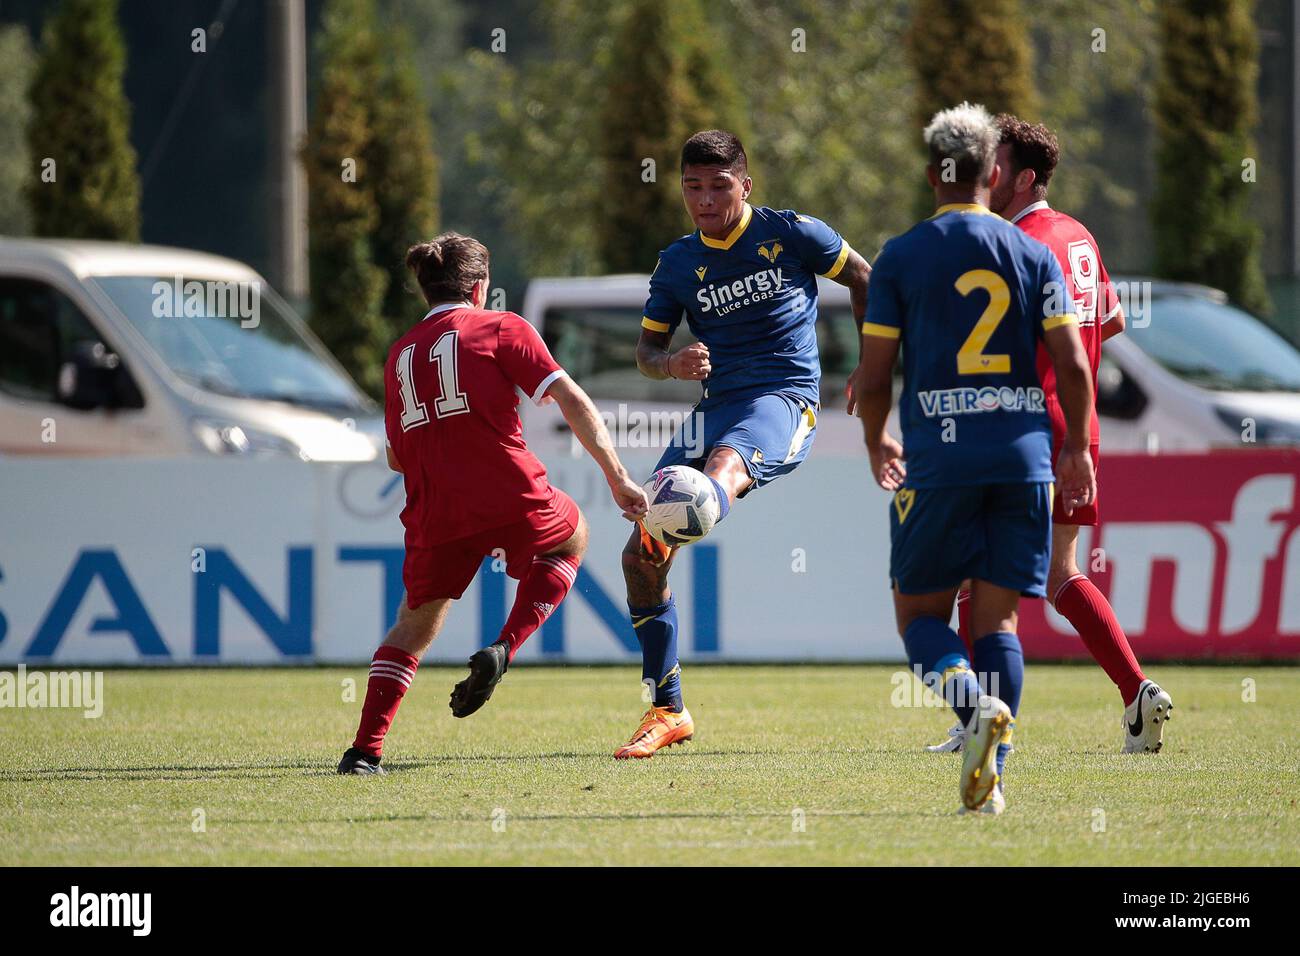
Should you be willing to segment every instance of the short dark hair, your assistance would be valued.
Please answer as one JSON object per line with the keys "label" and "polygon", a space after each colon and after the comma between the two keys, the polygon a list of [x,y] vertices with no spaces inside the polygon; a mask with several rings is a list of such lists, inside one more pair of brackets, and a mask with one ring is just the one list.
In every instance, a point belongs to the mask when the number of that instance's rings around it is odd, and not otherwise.
{"label": "short dark hair", "polygon": [[697,132],[686,141],[681,151],[681,168],[683,173],[687,165],[719,166],[743,176],[747,173],[747,158],[743,145],[737,136],[727,131],[714,129]]}
{"label": "short dark hair", "polygon": [[475,283],[487,277],[490,257],[487,248],[476,239],[453,232],[445,232],[428,241],[411,246],[406,253],[405,266],[413,272],[427,302],[469,300]]}
{"label": "short dark hair", "polygon": [[1011,145],[1012,167],[1016,173],[1028,169],[1035,171],[1034,195],[1040,199],[1045,198],[1049,183],[1060,157],[1060,149],[1056,136],[1043,124],[1031,124],[1005,112],[996,118],[1000,136],[1000,144]]}

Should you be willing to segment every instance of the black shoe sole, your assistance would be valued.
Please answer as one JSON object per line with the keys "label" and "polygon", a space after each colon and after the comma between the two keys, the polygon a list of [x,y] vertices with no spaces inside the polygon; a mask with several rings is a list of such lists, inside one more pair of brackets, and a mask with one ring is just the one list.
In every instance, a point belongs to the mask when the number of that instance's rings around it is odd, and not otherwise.
{"label": "black shoe sole", "polygon": [[[387,773],[382,767],[358,763],[347,769],[341,768],[336,771],[340,775],[358,775],[356,776],[385,775]],[[368,766],[366,770],[356,769],[360,766]]]}
{"label": "black shoe sole", "polygon": [[470,672],[468,677],[455,685],[450,697],[450,707],[454,716],[458,718],[468,717],[482,708],[492,696],[495,688],[505,674],[504,665],[498,672],[497,657],[489,647],[476,652],[468,661]]}
{"label": "black shoe sole", "polygon": [[356,775],[360,776],[371,775],[386,775],[386,770],[377,763],[372,764],[362,758],[353,756],[346,752],[336,770],[337,775]]}

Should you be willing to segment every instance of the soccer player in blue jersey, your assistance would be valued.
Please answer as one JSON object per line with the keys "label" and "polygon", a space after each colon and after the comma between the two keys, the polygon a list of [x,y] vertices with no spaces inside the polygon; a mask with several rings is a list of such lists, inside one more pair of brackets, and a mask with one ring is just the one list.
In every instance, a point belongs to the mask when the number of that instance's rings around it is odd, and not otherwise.
{"label": "soccer player in blue jersey", "polygon": [[[701,399],[656,466],[687,465],[701,469],[715,483],[723,519],[736,499],[793,470],[809,454],[819,406],[820,369],[816,330],[819,274],[849,287],[855,321],[863,319],[870,267],[830,226],[815,218],[747,203],[752,187],[743,146],[736,135],[711,129],[693,135],[681,149],[682,199],[697,229],[664,248],[653,273],[637,349],[637,366],[646,377],[696,380],[702,383]],[[683,703],[677,647],[677,608],[667,581],[675,550],[658,543],[640,526],[622,553],[629,611],[643,654],[643,680],[653,686],[653,701],[632,738],[615,752],[617,758],[643,758],[694,734],[694,723]],[[672,351],[671,338],[684,316],[697,343]]]}
{"label": "soccer player in blue jersey", "polygon": [[[988,210],[1000,130],[983,107],[966,104],[937,113],[924,133],[931,157],[926,171],[938,205],[934,216],[886,243],[876,261],[854,386],[874,477],[891,492],[891,575],[897,624],[911,666],[941,692],[973,735],[965,750],[960,785],[963,811],[1002,812],[1006,804],[1001,782],[1023,681],[1023,658],[1016,632],[1019,597],[1044,597],[1051,546],[1052,481],[1051,429],[1036,363],[1040,340],[1055,370],[1067,434],[1055,470],[1066,511],[1089,504],[1097,493],[1089,447],[1092,388],[1090,369],[1061,269],[1050,249]],[[971,579],[973,657],[949,625],[959,586]],[[904,377],[900,400],[901,446],[884,429],[891,402],[892,371],[901,345]]]}

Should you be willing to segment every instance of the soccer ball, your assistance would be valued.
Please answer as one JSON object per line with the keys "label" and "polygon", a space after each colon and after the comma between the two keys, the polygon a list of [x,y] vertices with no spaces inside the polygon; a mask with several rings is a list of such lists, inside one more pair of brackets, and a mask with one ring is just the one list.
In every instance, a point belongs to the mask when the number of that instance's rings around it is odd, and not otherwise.
{"label": "soccer ball", "polygon": [[713,482],[699,470],[685,466],[669,466],[656,471],[643,487],[649,502],[649,509],[643,521],[649,533],[660,542],[670,546],[684,545],[697,541],[707,535],[719,518],[720,506]]}

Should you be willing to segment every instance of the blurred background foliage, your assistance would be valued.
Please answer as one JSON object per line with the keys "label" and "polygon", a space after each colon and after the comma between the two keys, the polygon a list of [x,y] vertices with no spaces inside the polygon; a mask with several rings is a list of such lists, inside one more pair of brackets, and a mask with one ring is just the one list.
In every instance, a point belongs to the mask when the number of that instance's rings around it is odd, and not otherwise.
{"label": "blurred background foliage", "polygon": [[[306,0],[312,129],[344,135],[352,115],[365,197],[356,210],[321,180],[313,180],[314,261],[338,263],[367,314],[364,353],[422,308],[395,261],[404,244],[446,227],[477,235],[492,249],[496,305],[519,310],[530,276],[651,270],[656,252],[691,226],[675,194],[680,140],[696,127],[730,124],[746,138],[757,202],[825,217],[868,257],[919,216],[924,199],[921,120],[949,99],[981,96],[1055,128],[1064,148],[1050,200],[1083,220],[1097,237],[1112,272],[1177,272],[1160,249],[1176,249],[1175,236],[1158,236],[1152,212],[1167,229],[1223,237],[1273,276],[1274,320],[1300,339],[1290,207],[1294,196],[1293,11],[1288,0],[873,0],[621,0]],[[120,0],[132,142],[143,167],[140,219],[143,240],[209,249],[267,268],[271,258],[262,211],[267,200],[266,91],[270,64],[266,6],[249,0],[190,0],[175,4]],[[1161,14],[1172,4],[1194,20],[1215,15],[1258,35],[1249,63],[1238,48],[1191,51],[1190,57],[1223,56],[1260,101],[1221,129],[1191,131],[1258,158],[1259,179],[1227,204],[1232,223],[1173,214],[1177,201],[1159,205],[1161,169],[1175,169],[1177,129],[1162,120],[1162,47],[1179,21]],[[21,195],[34,164],[23,133],[32,123],[25,91],[38,67],[41,29],[59,6],[38,0],[0,0],[0,164],[0,231],[21,235],[36,228]],[[345,62],[372,31],[381,79],[360,83],[339,78],[330,58]],[[188,49],[189,31],[220,16],[225,33],[200,66]],[[335,7],[373,17],[374,30],[343,31],[332,45],[323,28]],[[313,277],[313,310],[327,327],[346,318],[344,302]],[[1256,279],[1214,275],[1260,311],[1268,309]],[[341,143],[308,142],[304,157],[331,171]],[[1215,115],[1204,99],[1221,91],[1202,83],[1194,114]],[[183,103],[179,79],[202,69]],[[646,159],[654,159],[655,181],[642,182]],[[1004,51],[991,66],[984,50]]]}

